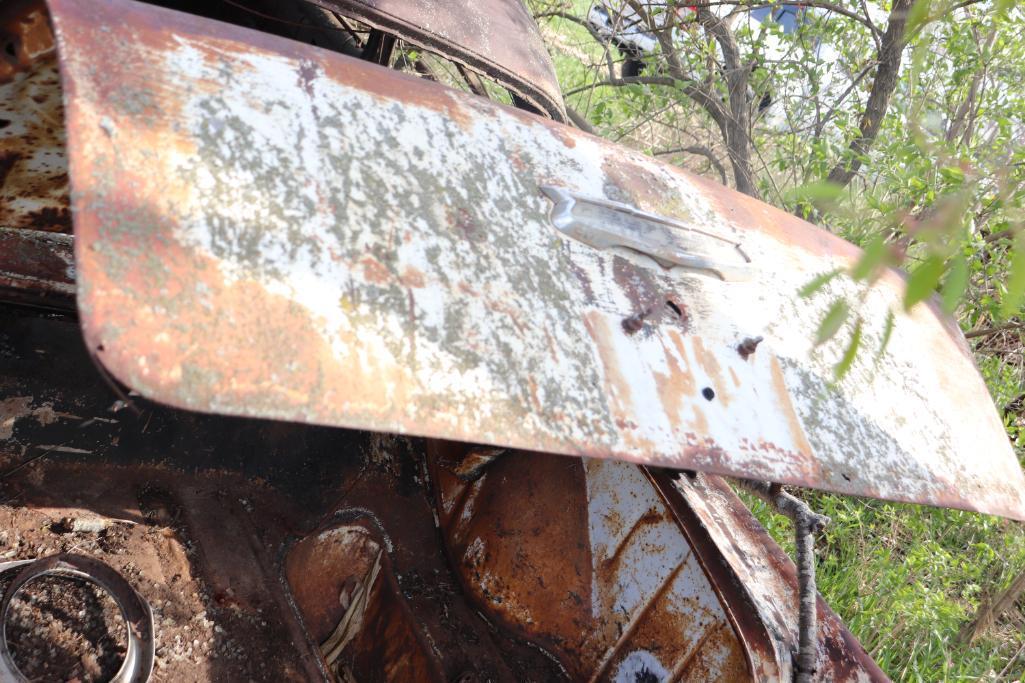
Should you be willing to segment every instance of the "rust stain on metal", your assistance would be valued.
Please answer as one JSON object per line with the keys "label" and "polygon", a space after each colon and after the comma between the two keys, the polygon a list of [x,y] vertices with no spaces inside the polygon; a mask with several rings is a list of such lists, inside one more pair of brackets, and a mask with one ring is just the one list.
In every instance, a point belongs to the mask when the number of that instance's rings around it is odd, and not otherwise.
{"label": "rust stain on metal", "polygon": [[0,298],[39,303],[47,303],[66,308],[73,308],[75,291],[75,273],[73,255],[73,241],[70,235],[41,231],[0,227]]}
{"label": "rust stain on metal", "polygon": [[[780,397],[784,412],[784,417],[792,438],[798,449],[803,452],[811,452],[812,448],[807,439],[799,417],[793,407],[792,403],[784,397],[789,397],[789,391],[781,368],[777,359],[773,357],[769,360],[771,374],[772,388],[776,396]],[[810,471],[805,474],[808,480],[813,481],[820,478],[818,461],[810,460],[806,464]]]}
{"label": "rust stain on metal", "polygon": [[8,83],[14,79],[17,74],[34,70],[38,62],[53,52],[54,42],[48,19],[45,3],[40,0],[9,0],[0,11],[0,35],[4,42],[6,55],[0,60],[0,83]]}
{"label": "rust stain on metal", "polygon": [[696,358],[710,379],[710,385],[702,388],[702,396],[707,400],[717,400],[722,402],[728,410],[730,403],[730,395],[723,374],[722,369],[714,354],[710,353],[705,347],[701,337],[694,337],[693,346]]}
{"label": "rust stain on metal", "polygon": [[[363,676],[382,676],[386,680],[445,681],[444,676],[410,609],[404,602],[383,543],[374,538],[371,531],[359,524],[347,524],[324,529],[308,536],[290,548],[284,564],[284,574],[308,632],[314,641],[323,644],[329,641],[341,623],[346,628],[342,644],[349,654],[344,661]],[[381,565],[366,596],[362,595],[362,583],[372,571],[375,561]]]}
{"label": "rust stain on metal", "polygon": [[458,478],[463,448],[453,444],[433,450],[431,470],[439,501],[441,528],[464,585],[490,620],[518,636],[541,646],[558,659],[573,680],[605,681],[634,680],[646,671],[660,680],[745,680],[751,675],[743,646],[677,523],[637,466],[611,461],[554,458],[538,453],[510,452],[494,463],[471,485]]}
{"label": "rust stain on metal", "polygon": [[7,53],[0,60],[0,227],[66,232],[71,232],[64,115],[54,42],[44,2],[17,1],[4,4],[0,11],[0,40],[7,48]]}
{"label": "rust stain on metal", "polygon": [[764,339],[762,336],[745,338],[737,347],[738,354],[745,360],[752,354],[754,353],[758,346]]}
{"label": "rust stain on metal", "polygon": [[652,308],[648,308],[636,314],[623,319],[621,324],[624,330],[628,334],[633,334],[644,328],[644,320],[653,313],[654,309]]}
{"label": "rust stain on metal", "polygon": [[[113,375],[148,397],[184,408],[454,439],[491,445],[698,469],[862,495],[959,507],[1025,518],[1025,481],[981,380],[947,320],[926,309],[898,319],[889,353],[877,365],[858,361],[838,387],[831,373],[842,344],[811,349],[822,307],[796,298],[796,291],[817,272],[853,264],[858,251],[825,232],[668,166],[554,123],[316,48],[125,0],[52,0],[65,84],[79,268],[79,306],[87,341]],[[582,196],[630,203],[687,225],[742,239],[758,281],[728,282],[679,267],[668,270],[635,253],[607,252],[565,239],[550,223],[540,184],[555,182]],[[883,279],[862,304],[879,314],[899,301],[904,283],[895,272]],[[632,335],[621,322],[651,305],[659,309]],[[754,328],[766,339],[746,360],[736,348]]]}
{"label": "rust stain on metal", "polygon": [[453,473],[463,481],[472,482],[479,478],[490,464],[506,452],[504,448],[474,447],[468,450],[458,466],[453,469]]}
{"label": "rust stain on metal", "polygon": [[442,2],[423,0],[312,0],[315,4],[396,34],[408,42],[438,53],[463,65],[493,78],[556,120],[566,120],[561,92],[554,68],[537,26],[524,3],[519,0],[446,0]]}
{"label": "rust stain on metal", "polygon": [[[789,680],[793,675],[798,638],[796,617],[798,596],[796,570],[792,562],[754,518],[724,480],[707,474],[676,478],[667,472],[651,472],[652,480],[678,516],[716,589],[731,608],[731,619],[741,633],[751,655],[756,677],[766,680]],[[821,598],[818,603],[819,645],[816,679],[843,682],[885,681],[889,680]]]}

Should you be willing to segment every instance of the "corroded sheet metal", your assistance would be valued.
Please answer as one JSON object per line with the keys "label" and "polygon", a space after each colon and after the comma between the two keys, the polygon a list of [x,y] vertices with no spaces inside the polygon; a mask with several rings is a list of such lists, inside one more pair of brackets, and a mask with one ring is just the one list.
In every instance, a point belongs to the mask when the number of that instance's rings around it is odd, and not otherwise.
{"label": "corroded sheet metal", "polygon": [[493,78],[557,120],[566,120],[561,91],[554,68],[537,26],[522,0],[308,0],[322,7],[352,17],[386,31],[397,34],[407,41],[456,61]]}
{"label": "corroded sheet metal", "polygon": [[0,5],[0,40],[8,51],[0,60],[0,227],[66,232],[71,230],[64,118],[54,40],[43,3],[18,0]]}
{"label": "corroded sheet metal", "polygon": [[375,540],[373,530],[359,524],[346,524],[332,527],[306,537],[290,548],[284,563],[284,574],[296,606],[312,639],[320,645],[329,680],[346,680],[333,672],[350,667],[365,680],[442,682],[446,679],[428,641],[419,630],[416,617],[404,600],[385,548]]}
{"label": "corroded sheet metal", "polygon": [[[508,452],[492,462],[475,482],[462,481],[457,475],[464,445],[454,444],[433,450],[431,478],[437,490],[440,528],[465,591],[493,623],[544,649],[560,661],[572,681],[738,681],[751,679],[746,650],[679,524],[639,466],[609,460],[553,458],[543,453]],[[761,680],[786,680],[772,673],[771,663],[762,667]]]}
{"label": "corroded sheet metal", "polygon": [[[816,274],[853,264],[856,248],[781,211],[566,127],[319,49],[125,0],[53,0],[67,107],[81,315],[88,344],[114,376],[150,398],[189,409],[397,432],[710,471],[881,498],[944,505],[1025,518],[1025,481],[957,326],[927,307],[898,318],[885,356],[862,353],[839,386],[831,384],[844,339],[813,348],[814,331],[835,294],[859,295],[838,278],[819,299],[799,300],[795,292]],[[663,267],[632,250],[599,249],[564,236],[551,224],[542,185],[558,185],[579,196],[620,202],[742,242],[753,275],[748,281],[725,281],[707,272]],[[888,308],[899,306],[904,280],[890,271],[859,301],[865,349],[878,346]]]}
{"label": "corroded sheet metal", "polygon": [[0,227],[0,300],[9,299],[39,303],[48,303],[69,308],[74,308],[75,277],[72,236],[60,233]]}
{"label": "corroded sheet metal", "polygon": [[[678,476],[663,471],[650,473],[652,480],[685,529],[699,559],[728,606],[750,651],[756,676],[771,680],[792,680],[798,643],[798,583],[795,565],[751,514],[722,478],[710,475]],[[859,683],[890,680],[820,596],[817,603],[819,644],[815,680]]]}

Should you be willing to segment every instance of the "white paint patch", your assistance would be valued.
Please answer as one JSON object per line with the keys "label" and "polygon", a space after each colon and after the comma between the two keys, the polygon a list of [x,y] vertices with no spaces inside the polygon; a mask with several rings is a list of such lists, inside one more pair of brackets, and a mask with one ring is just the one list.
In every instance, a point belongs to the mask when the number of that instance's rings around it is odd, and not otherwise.
{"label": "white paint patch", "polygon": [[[286,297],[310,317],[339,366],[376,373],[382,391],[368,399],[349,398],[343,387],[322,387],[297,408],[284,386],[282,404],[255,405],[246,392],[226,390],[202,409],[411,433],[434,435],[573,454],[587,453],[716,471],[899,500],[939,502],[1025,516],[1025,480],[970,356],[929,309],[898,317],[886,355],[873,359],[888,309],[898,309],[902,285],[890,277],[867,293],[839,279],[809,300],[796,294],[816,274],[850,265],[848,255],[817,252],[830,239],[809,230],[792,243],[773,227],[793,219],[737,196],[710,197],[693,178],[634,152],[440,88],[437,108],[400,94],[379,95],[326,76],[319,63],[345,58],[309,48],[304,61],[207,38],[179,36],[175,47],[159,50],[135,44],[131,30],[110,19],[110,37],[138,53],[138,79],[178,99],[166,111],[137,116],[114,109],[102,98],[104,73],[81,38],[60,27],[65,64],[76,85],[78,128],[89,138],[80,153],[124,187],[155,175],[171,189],[166,205],[147,207],[168,220],[170,238],[216,260],[228,280],[257,282],[270,294]],[[631,336],[619,324],[641,305],[637,293],[618,281],[625,260],[572,242],[550,226],[541,184],[557,184],[583,196],[620,201],[626,196],[693,228],[737,235],[756,275],[750,283],[725,282],[679,270],[648,269],[649,290],[675,293],[690,316],[681,351],[668,342],[662,322]],[[862,354],[838,388],[830,383],[851,329],[817,349],[810,343],[826,310],[838,296],[852,299],[865,325]],[[138,370],[139,381],[169,392],[157,379],[176,378],[163,357]],[[664,387],[685,360],[694,386],[686,395]],[[132,146],[156,130],[175,139],[157,153]],[[765,337],[753,357],[744,363],[734,351],[744,337]],[[786,392],[776,391],[772,359],[778,357]],[[117,134],[109,136],[98,128],[102,116],[111,116]],[[631,189],[626,173],[643,176],[644,187]],[[161,291],[137,293],[142,301],[159,300]],[[79,179],[82,187],[104,192],[92,179]],[[697,357],[698,338],[712,361]],[[268,383],[280,383],[274,368],[267,368]],[[344,59],[348,71],[369,68]],[[702,398],[705,382],[717,399]],[[587,322],[606,322],[597,333]]]}
{"label": "white paint patch", "polygon": [[616,669],[613,679],[614,683],[659,683],[670,680],[669,672],[653,653],[643,650],[639,650],[630,653],[620,663]]}

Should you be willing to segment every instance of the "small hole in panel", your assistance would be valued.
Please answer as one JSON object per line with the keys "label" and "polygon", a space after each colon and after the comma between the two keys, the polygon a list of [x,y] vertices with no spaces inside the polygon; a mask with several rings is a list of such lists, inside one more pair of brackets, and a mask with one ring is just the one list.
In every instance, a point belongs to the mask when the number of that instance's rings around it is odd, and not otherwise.
{"label": "small hole in panel", "polygon": [[713,389],[709,387],[702,388],[702,395],[706,400],[710,401],[715,398],[715,393]]}
{"label": "small hole in panel", "polygon": [[4,46],[4,50],[9,56],[13,57],[17,57],[17,51],[15,43],[12,41],[7,41]]}
{"label": "small hole in panel", "polygon": [[666,305],[674,315],[680,318],[684,317],[680,306],[671,300],[667,300]]}

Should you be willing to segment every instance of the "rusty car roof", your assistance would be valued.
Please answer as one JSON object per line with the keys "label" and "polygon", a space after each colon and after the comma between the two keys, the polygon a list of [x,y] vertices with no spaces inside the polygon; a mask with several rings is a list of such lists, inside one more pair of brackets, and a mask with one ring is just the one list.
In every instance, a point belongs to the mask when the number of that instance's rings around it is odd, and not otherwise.
{"label": "rusty car roof", "polygon": [[[826,298],[799,299],[796,292],[816,274],[851,267],[861,252],[839,238],[761,202],[569,127],[311,46],[127,0],[51,0],[65,92],[80,315],[87,342],[104,368],[147,398],[187,409],[426,436],[699,470],[887,499],[956,507],[1025,519],[1025,479],[963,337],[953,321],[927,305],[897,317],[891,333],[884,330],[886,312],[900,305],[905,280],[888,270],[866,294],[840,277],[826,285]],[[833,296],[858,298],[866,348],[890,335],[885,355],[860,354],[842,382],[832,372],[845,347],[839,339],[815,347],[814,332]],[[657,230],[666,250],[656,259],[586,238],[587,220],[617,210],[636,230]],[[680,255],[684,238],[716,244],[736,279]],[[560,188],[583,214],[556,214],[543,188]]]}
{"label": "rusty car roof", "polygon": [[560,88],[551,59],[546,49],[537,25],[522,0],[309,0],[315,4],[399,36],[406,41],[445,56],[494,79],[556,120],[565,120],[565,112]]}

